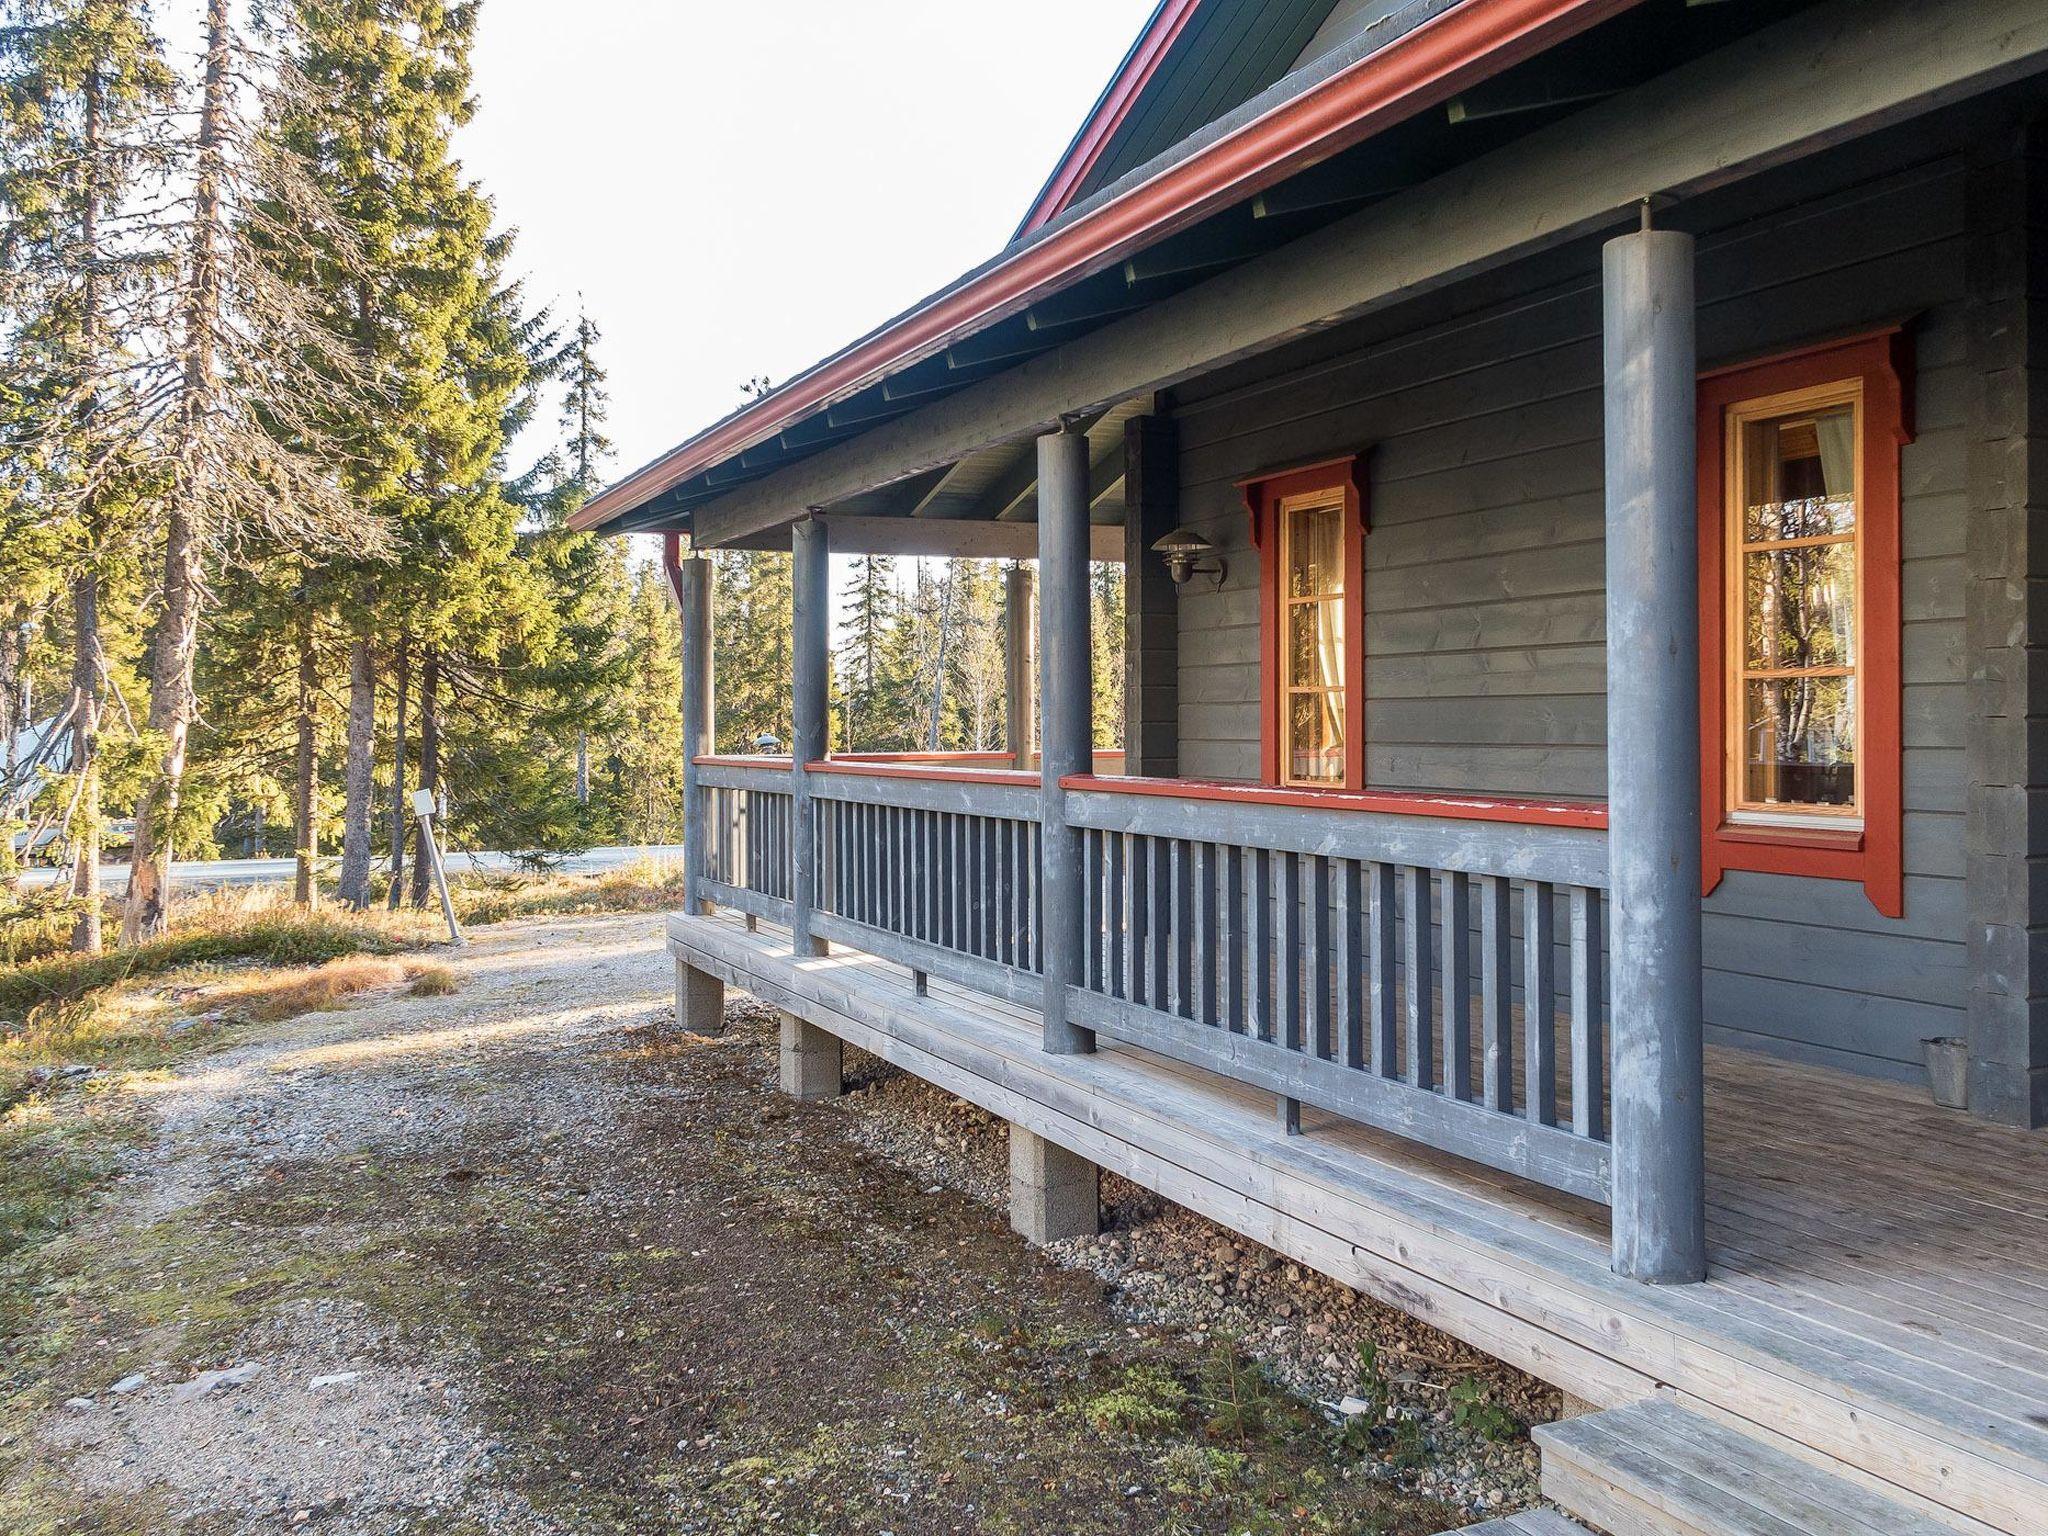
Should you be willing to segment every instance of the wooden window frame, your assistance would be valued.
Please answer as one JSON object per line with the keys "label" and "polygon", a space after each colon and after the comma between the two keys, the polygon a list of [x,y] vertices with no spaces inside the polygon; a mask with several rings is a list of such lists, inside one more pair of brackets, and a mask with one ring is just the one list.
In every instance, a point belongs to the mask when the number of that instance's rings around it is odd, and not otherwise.
{"label": "wooden window frame", "polygon": [[[1904,916],[1902,859],[1901,448],[1912,440],[1910,341],[1900,326],[1796,352],[1709,371],[1699,380],[1697,457],[1699,526],[1702,887],[1710,894],[1730,869],[1859,882],[1877,911],[1892,918]],[[1742,406],[1836,386],[1852,386],[1859,392],[1857,519],[1858,587],[1857,630],[1858,788],[1861,826],[1775,825],[1736,820],[1730,815],[1730,756],[1737,727],[1731,701],[1731,536],[1727,481],[1733,453],[1728,425]]]}
{"label": "wooden window frame", "polygon": [[1341,494],[1343,509],[1344,615],[1343,657],[1344,755],[1341,781],[1316,788],[1353,791],[1365,788],[1364,641],[1364,540],[1368,526],[1365,452],[1266,473],[1237,483],[1251,521],[1252,542],[1260,558],[1261,782],[1273,786],[1282,786],[1281,755],[1284,738],[1283,568],[1278,510],[1283,502],[1311,495]]}

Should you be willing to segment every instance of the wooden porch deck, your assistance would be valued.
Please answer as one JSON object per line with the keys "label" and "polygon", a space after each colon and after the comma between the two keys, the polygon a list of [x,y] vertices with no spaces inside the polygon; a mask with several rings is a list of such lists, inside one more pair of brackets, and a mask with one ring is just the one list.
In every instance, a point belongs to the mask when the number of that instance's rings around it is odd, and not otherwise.
{"label": "wooden porch deck", "polygon": [[1967,1532],[2048,1533],[2048,1140],[1938,1109],[1915,1090],[1721,1049],[1709,1051],[1707,1112],[1713,1272],[1705,1285],[1655,1289],[1610,1273],[1605,1209],[1307,1109],[1301,1137],[1280,1134],[1270,1096],[1108,1041],[1094,1056],[1049,1057],[1040,1050],[1031,1012],[933,979],[927,998],[914,997],[902,968],[847,950],[799,963],[779,929],[750,932],[736,915],[671,919],[671,945],[680,958],[1208,1216],[1403,1309],[1578,1396],[1608,1407],[1659,1392]]}

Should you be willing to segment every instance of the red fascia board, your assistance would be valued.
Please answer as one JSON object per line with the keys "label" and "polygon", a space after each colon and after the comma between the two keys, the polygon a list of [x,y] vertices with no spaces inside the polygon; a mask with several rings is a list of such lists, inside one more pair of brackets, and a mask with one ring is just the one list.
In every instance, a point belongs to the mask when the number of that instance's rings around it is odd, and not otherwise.
{"label": "red fascia board", "polygon": [[1609,810],[1602,802],[1539,800],[1516,797],[1439,794],[1422,792],[1287,789],[1236,782],[1075,774],[1061,777],[1062,788],[1102,793],[1157,796],[1192,801],[1217,801],[1320,809],[1606,830]]}
{"label": "red fascia board", "polygon": [[1093,170],[1156,75],[1200,5],[1201,0],[1162,0],[1147,28],[1057,168],[1018,233],[1029,235],[1048,223],[1070,204],[1077,188]]}
{"label": "red fascia board", "polygon": [[1298,94],[1109,202],[1074,218],[973,279],[941,295],[599,494],[569,519],[571,528],[588,529],[742,450],[839,397],[1014,312],[1077,279],[1458,93],[1466,88],[1640,3],[1636,0],[1467,0]]}

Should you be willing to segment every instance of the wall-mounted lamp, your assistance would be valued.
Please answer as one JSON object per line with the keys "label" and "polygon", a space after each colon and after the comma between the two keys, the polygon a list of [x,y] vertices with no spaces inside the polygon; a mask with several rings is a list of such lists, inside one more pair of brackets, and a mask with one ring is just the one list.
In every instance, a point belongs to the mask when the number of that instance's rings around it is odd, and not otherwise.
{"label": "wall-mounted lamp", "polygon": [[1150,548],[1162,556],[1172,581],[1178,586],[1186,585],[1196,573],[1212,576],[1214,586],[1220,589],[1227,573],[1227,565],[1214,544],[1200,533],[1185,527],[1179,527],[1160,538]]}

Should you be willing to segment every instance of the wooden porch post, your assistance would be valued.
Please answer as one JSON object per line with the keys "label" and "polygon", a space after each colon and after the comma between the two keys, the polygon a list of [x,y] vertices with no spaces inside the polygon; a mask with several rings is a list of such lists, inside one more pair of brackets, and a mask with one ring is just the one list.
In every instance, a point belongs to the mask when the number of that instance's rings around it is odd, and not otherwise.
{"label": "wooden porch post", "polygon": [[1705,1278],[1697,539],[1695,428],[1694,242],[1689,234],[1649,229],[1609,241],[1604,252],[1607,725],[1610,834],[1613,1083],[1612,1238],[1615,1271],[1650,1283],[1689,1283]]}
{"label": "wooden porch post", "polygon": [[683,795],[685,911],[695,916],[710,909],[700,890],[706,868],[707,829],[704,798],[696,759],[714,750],[714,695],[710,563],[699,556],[679,559],[675,535],[670,535],[665,560],[680,609],[684,767]]}
{"label": "wooden porch post", "polygon": [[1005,747],[1015,768],[1026,771],[1032,767],[1036,733],[1037,632],[1034,608],[1035,575],[1031,566],[1019,562],[1005,570],[1004,603],[1005,643]]}
{"label": "wooden porch post", "polygon": [[817,854],[807,763],[824,758],[829,752],[827,667],[829,662],[829,533],[824,519],[808,517],[793,524],[793,562],[792,861],[790,890],[793,951],[800,958],[825,952],[825,945],[811,933]]}
{"label": "wooden porch post", "polygon": [[1061,777],[1092,770],[1092,678],[1090,628],[1089,444],[1084,432],[1061,430],[1038,437],[1038,517],[1040,597],[1041,793],[1044,1050],[1057,1054],[1080,1054],[1094,1049],[1094,1032],[1070,1022],[1066,1009],[1067,988],[1081,979],[1084,953],[1082,835],[1067,824]]}

